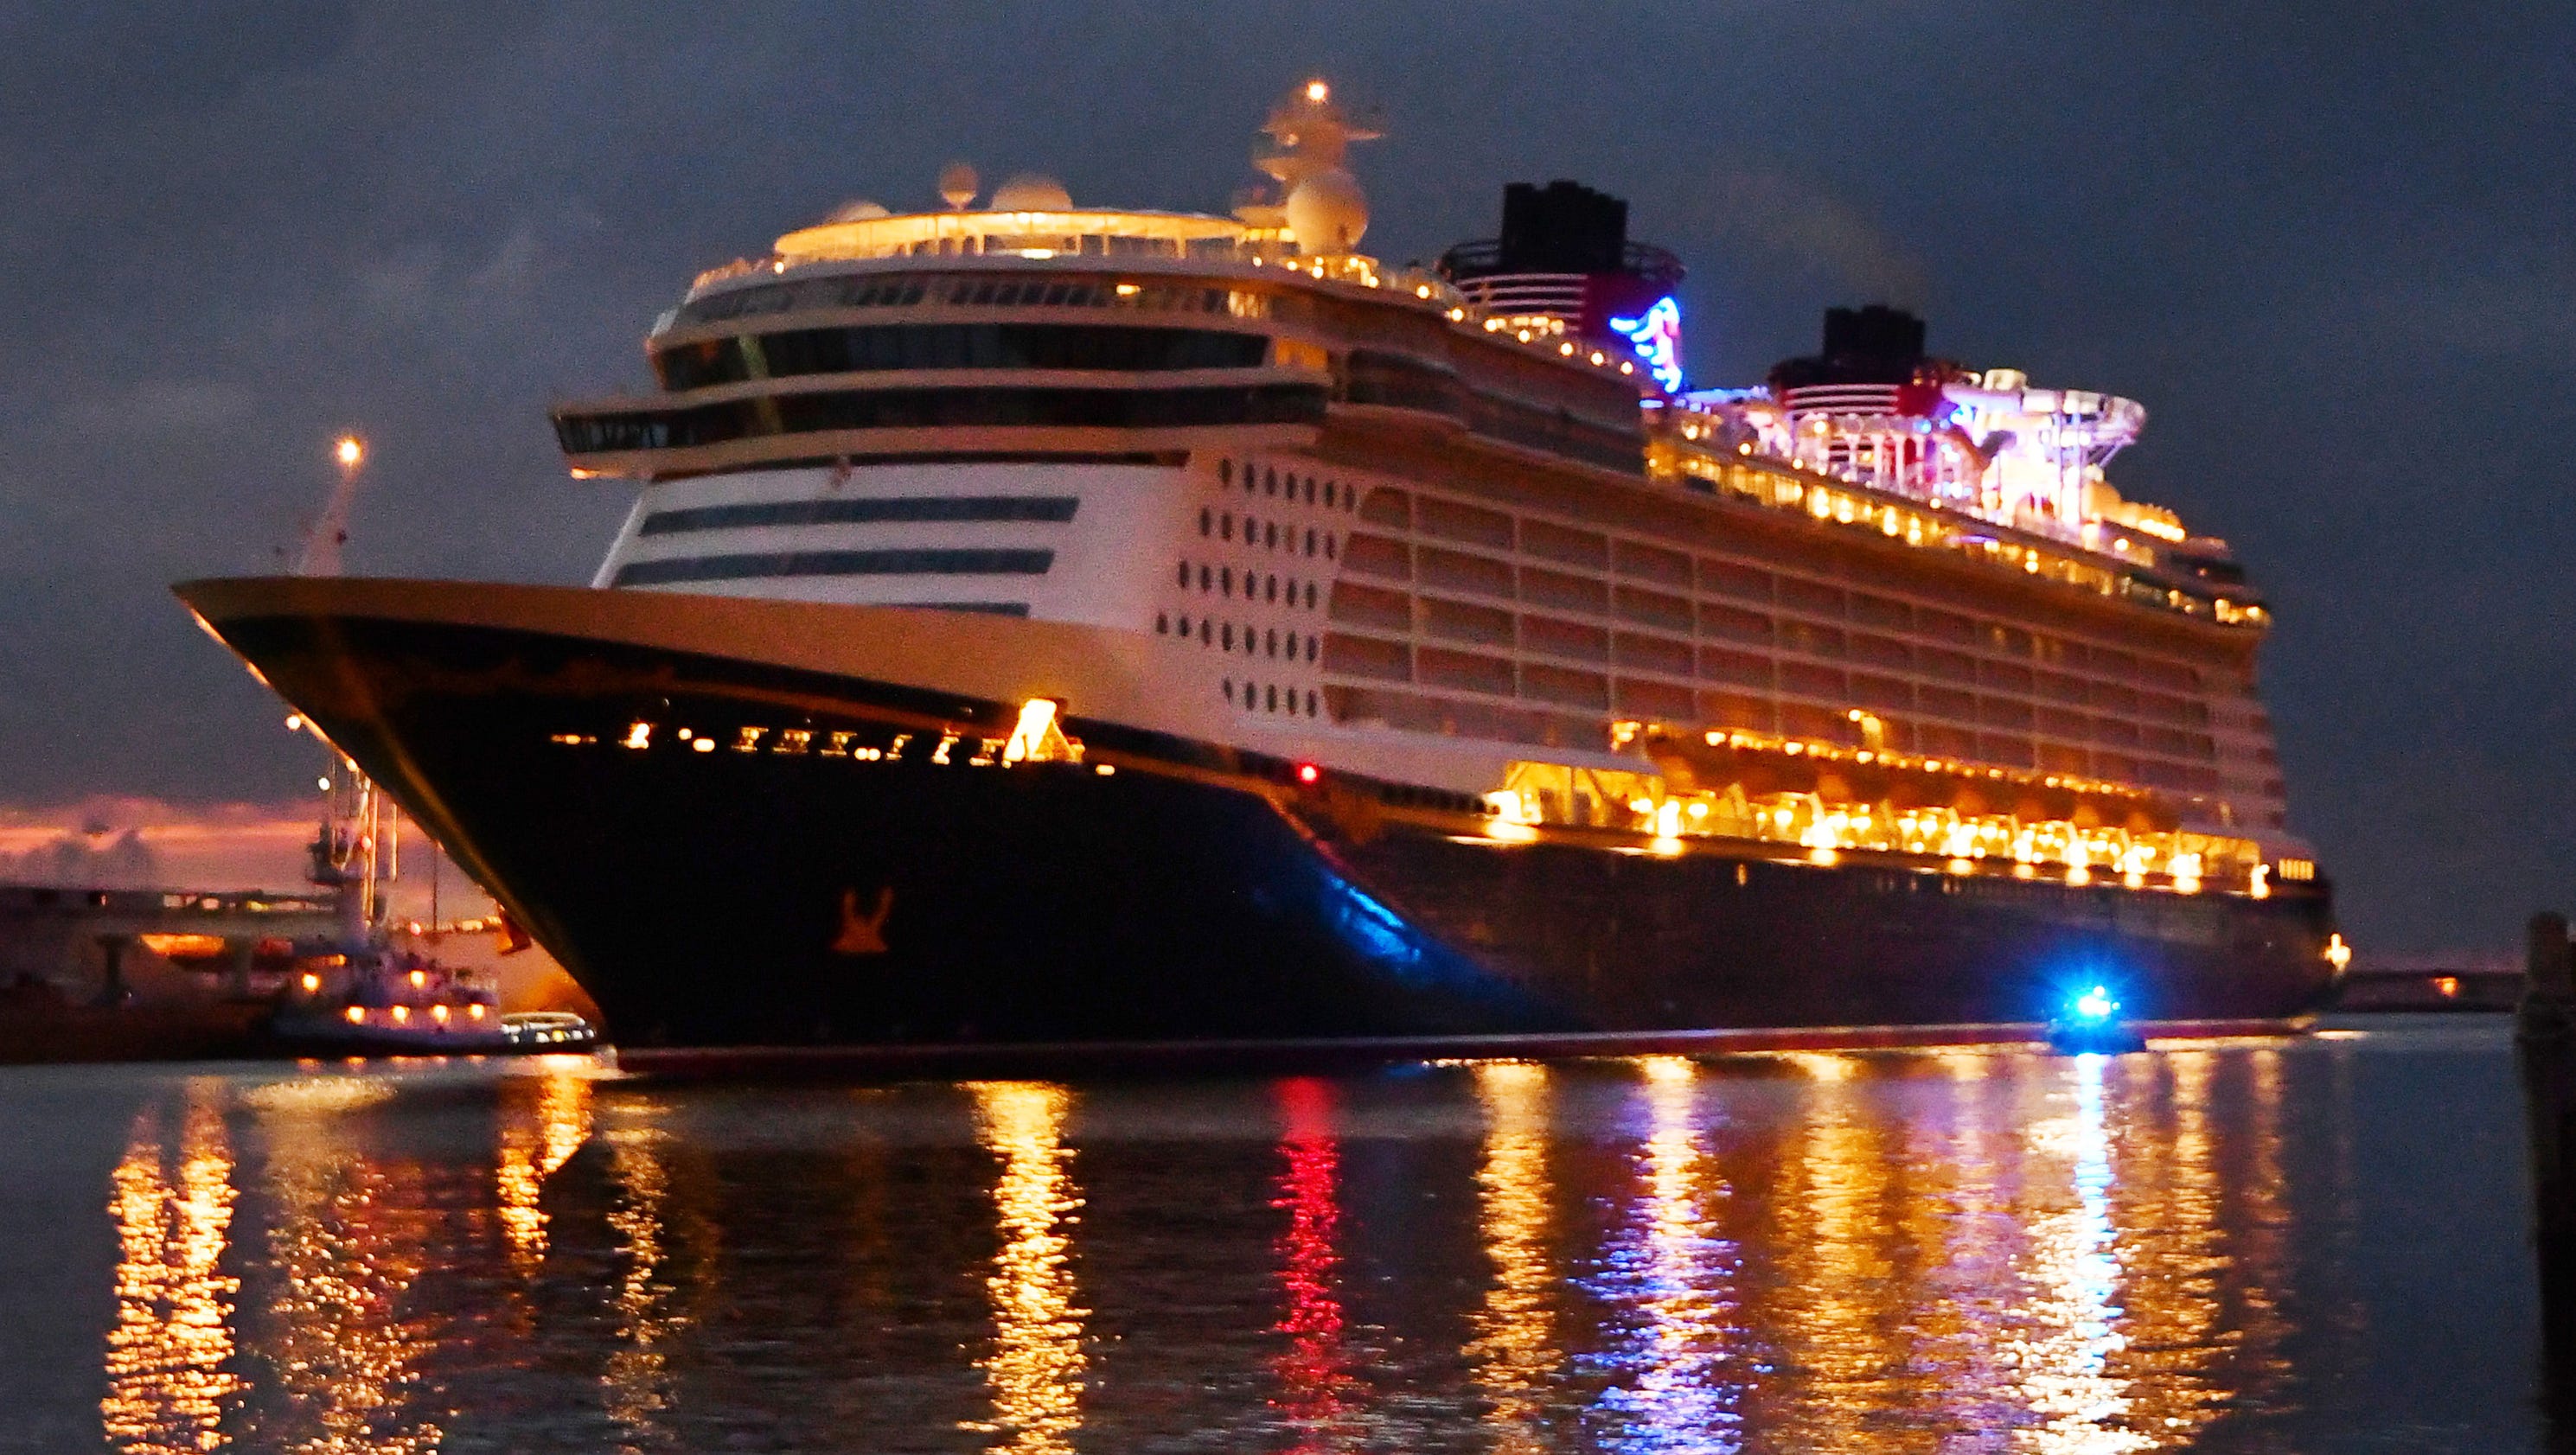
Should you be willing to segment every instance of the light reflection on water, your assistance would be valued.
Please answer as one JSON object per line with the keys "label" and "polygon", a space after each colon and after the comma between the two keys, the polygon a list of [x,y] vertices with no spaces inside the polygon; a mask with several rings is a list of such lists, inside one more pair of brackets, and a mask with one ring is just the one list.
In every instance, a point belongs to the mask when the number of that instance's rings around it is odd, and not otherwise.
{"label": "light reflection on water", "polygon": [[1737,1250],[1718,1231],[1716,1214],[1729,1192],[1710,1164],[1691,1062],[1674,1056],[1640,1060],[1645,1117],[1644,1138],[1635,1158],[1638,1187],[1596,1275],[1584,1285],[1614,1311],[1604,1327],[1604,1347],[1588,1361],[1610,1377],[1589,1420],[1603,1449],[1717,1455],[1741,1448],[1739,1403],[1743,1370],[1729,1364],[1740,1356],[1730,1319]]}
{"label": "light reflection on water", "polygon": [[[2126,1451],[2275,1447],[2261,1432],[2317,1417],[2306,1377],[2372,1337],[2365,1310],[2312,1271],[2321,1250],[2352,1247],[2352,1071],[2340,1049],[2209,1045],[2126,1059],[1977,1052],[1480,1066],[1346,1079],[1076,1086],[996,1082],[850,1093],[626,1084],[556,1065],[434,1076],[197,1077],[164,1081],[127,1125],[102,1204],[115,1234],[110,1323],[94,1339],[98,1428],[119,1451],[771,1450],[1442,1449],[1489,1451]],[[2293,1136],[2293,1105],[2328,1097],[2326,1135]]]}
{"label": "light reflection on water", "polygon": [[1024,1083],[980,1083],[973,1086],[984,1143],[1004,1160],[992,1198],[1003,1242],[987,1284],[993,1304],[994,1349],[983,1363],[993,1395],[993,1419],[987,1428],[1009,1436],[1005,1448],[1034,1455],[1055,1455],[1073,1448],[1068,1439],[1078,1427],[1085,1361],[1082,1345],[1084,1310],[1077,1306],[1069,1255],[1075,1216],[1082,1203],[1070,1176],[1071,1151],[1060,1139],[1070,1095],[1061,1087]]}
{"label": "light reflection on water", "polygon": [[[220,1418],[226,1402],[242,1389],[233,1368],[236,1280],[219,1272],[236,1198],[230,1144],[220,1116],[221,1084],[196,1081],[179,1098],[175,1140],[156,1109],[137,1117],[125,1154],[114,1171],[111,1207],[119,1236],[115,1323],[107,1338],[102,1424],[111,1445],[133,1452],[193,1452],[221,1448]],[[175,1177],[167,1140],[177,1141]]]}

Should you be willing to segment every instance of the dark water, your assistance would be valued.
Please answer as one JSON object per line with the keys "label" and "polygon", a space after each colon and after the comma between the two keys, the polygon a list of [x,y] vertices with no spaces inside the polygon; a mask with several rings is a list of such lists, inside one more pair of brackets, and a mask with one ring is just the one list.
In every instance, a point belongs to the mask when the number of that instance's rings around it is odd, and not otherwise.
{"label": "dark water", "polygon": [[2296,1043],[2221,1043],[2106,1061],[1999,1052],[1439,1067],[1343,1079],[1096,1085],[993,1083],[858,1090],[634,1085],[565,1064],[371,1074],[97,1068],[0,1073],[0,1448],[309,1451],[1755,1451],[2532,1450],[2540,1442],[2519,1115],[2503,1024],[2449,1020]]}

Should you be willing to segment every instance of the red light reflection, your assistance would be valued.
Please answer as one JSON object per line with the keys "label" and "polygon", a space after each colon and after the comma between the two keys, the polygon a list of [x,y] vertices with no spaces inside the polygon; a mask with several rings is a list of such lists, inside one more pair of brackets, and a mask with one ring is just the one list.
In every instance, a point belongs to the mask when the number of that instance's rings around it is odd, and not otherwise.
{"label": "red light reflection", "polygon": [[1288,1123],[1281,1147],[1287,1164],[1274,1183],[1273,1206],[1289,1212],[1289,1226],[1275,1244],[1287,1306],[1274,1331],[1287,1336],[1290,1346],[1275,1362],[1280,1392],[1272,1403],[1298,1431],[1297,1451],[1320,1450],[1342,1444],[1339,1428],[1353,1412],[1355,1388],[1343,1346],[1344,1313],[1336,1292],[1338,1209],[1335,1194],[1338,1155],[1332,1128],[1331,1092],[1326,1084],[1309,1078],[1282,1081],[1276,1090]]}

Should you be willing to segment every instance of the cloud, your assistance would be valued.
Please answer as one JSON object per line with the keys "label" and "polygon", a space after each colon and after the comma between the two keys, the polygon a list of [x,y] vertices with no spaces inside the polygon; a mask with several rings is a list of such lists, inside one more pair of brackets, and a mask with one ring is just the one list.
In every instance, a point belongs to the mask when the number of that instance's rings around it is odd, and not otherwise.
{"label": "cloud", "polygon": [[87,429],[150,435],[204,430],[229,426],[250,416],[259,401],[251,386],[233,379],[147,379],[87,400],[77,406],[78,422]]}
{"label": "cloud", "polygon": [[93,887],[211,890],[257,888],[276,890],[300,888],[304,878],[303,847],[314,835],[314,811],[292,803],[191,805],[127,796],[103,795],[50,806],[0,806],[0,881]]}
{"label": "cloud", "polygon": [[1704,179],[1705,194],[1693,218],[1715,241],[1788,263],[1797,271],[1822,275],[1845,290],[1899,306],[1922,308],[1927,298],[1926,272],[1923,264],[1863,211],[1818,182],[1771,167],[1741,166],[1720,169]]}

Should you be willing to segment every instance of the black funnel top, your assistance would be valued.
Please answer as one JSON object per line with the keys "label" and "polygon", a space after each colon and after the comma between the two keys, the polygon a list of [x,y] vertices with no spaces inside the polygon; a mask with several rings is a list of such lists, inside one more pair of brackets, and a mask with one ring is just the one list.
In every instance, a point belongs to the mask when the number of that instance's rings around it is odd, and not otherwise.
{"label": "black funnel top", "polygon": [[1570,180],[1557,179],[1542,187],[1526,183],[1507,184],[1504,195],[1499,265],[1504,272],[1596,273],[1620,270],[1626,239],[1628,203]]}
{"label": "black funnel top", "polygon": [[1874,304],[1858,308],[1829,308],[1825,313],[1822,350],[1818,356],[1786,360],[1775,367],[1770,378],[1775,391],[1823,384],[1903,384],[1913,382],[1925,360],[1926,323],[1905,310]]}

